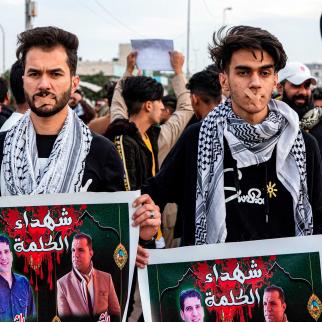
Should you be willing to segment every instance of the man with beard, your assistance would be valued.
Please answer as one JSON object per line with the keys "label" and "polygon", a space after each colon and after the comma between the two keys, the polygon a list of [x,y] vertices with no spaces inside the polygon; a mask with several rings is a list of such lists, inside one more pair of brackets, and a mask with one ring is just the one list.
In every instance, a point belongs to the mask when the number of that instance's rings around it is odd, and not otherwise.
{"label": "man with beard", "polygon": [[[87,127],[68,106],[68,100],[79,84],[79,77],[76,76],[78,39],[76,35],[55,27],[39,27],[21,33],[18,38],[17,58],[22,61],[24,68],[24,89],[27,102],[30,108],[13,128],[8,131],[0,134],[0,187],[2,196],[17,195],[64,193],[71,193],[83,191],[101,192],[106,191],[111,192],[124,190],[123,178],[124,170],[119,155],[111,142],[102,136],[92,133]],[[137,209],[133,217],[135,226],[141,225],[140,236],[142,240],[151,240],[157,231],[160,224],[160,216],[159,209],[148,196],[141,196],[135,202],[136,206],[143,205]]]}
{"label": "man with beard", "polygon": [[288,62],[285,67],[278,74],[278,79],[279,83],[277,87],[283,101],[287,104],[298,114],[300,122],[300,128],[303,129],[311,134],[317,139],[321,153],[322,155],[322,110],[314,107],[312,95],[312,85],[316,85],[316,78],[312,76],[307,66],[298,62]]}

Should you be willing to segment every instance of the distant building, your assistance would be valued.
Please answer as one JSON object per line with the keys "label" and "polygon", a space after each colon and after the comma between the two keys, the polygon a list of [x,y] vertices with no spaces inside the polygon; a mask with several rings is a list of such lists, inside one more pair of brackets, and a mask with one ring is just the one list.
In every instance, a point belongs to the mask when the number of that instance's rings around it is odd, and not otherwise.
{"label": "distant building", "polygon": [[318,63],[310,63],[305,65],[310,69],[312,76],[316,77],[317,79],[317,84],[318,86],[322,86],[322,64]]}
{"label": "distant building", "polygon": [[122,43],[124,44],[119,44],[119,46],[118,61],[119,65],[126,67],[127,59],[127,57],[130,52],[132,48],[130,43]]}
{"label": "distant building", "polygon": [[87,75],[93,75],[97,74],[101,72],[106,76],[122,77],[126,67],[126,62],[127,56],[131,50],[131,44],[119,44],[119,48],[118,57],[113,59],[112,61],[108,61],[98,60],[99,61],[80,60],[78,61],[77,74],[82,76]]}
{"label": "distant building", "polygon": [[77,73],[78,74],[82,76],[85,75],[93,75],[97,74],[101,72],[106,76],[113,76],[114,74],[113,62],[100,60],[98,61],[91,61],[87,60],[83,61],[82,60],[78,62]]}

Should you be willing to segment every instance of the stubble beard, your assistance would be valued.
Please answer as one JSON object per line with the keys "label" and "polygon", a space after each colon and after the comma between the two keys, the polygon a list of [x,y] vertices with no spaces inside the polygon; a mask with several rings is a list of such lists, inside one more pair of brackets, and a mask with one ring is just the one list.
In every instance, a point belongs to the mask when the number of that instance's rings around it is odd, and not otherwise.
{"label": "stubble beard", "polygon": [[34,102],[34,98],[36,95],[40,96],[45,94],[48,95],[54,95],[47,90],[41,91],[30,97],[26,91],[25,94],[26,100],[32,112],[36,114],[37,116],[42,117],[50,117],[60,112],[67,105],[71,95],[71,87],[69,87],[67,91],[65,91],[58,99],[56,95],[55,97],[56,103],[55,105],[51,107],[47,107],[47,105],[39,106],[41,107],[36,107],[35,103]]}

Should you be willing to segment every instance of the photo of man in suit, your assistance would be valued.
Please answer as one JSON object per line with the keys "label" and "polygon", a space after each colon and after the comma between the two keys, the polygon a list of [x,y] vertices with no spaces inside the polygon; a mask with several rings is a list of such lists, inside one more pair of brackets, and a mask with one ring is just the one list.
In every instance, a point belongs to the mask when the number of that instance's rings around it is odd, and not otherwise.
{"label": "photo of man in suit", "polygon": [[92,258],[94,253],[92,245],[92,238],[88,235],[84,233],[79,233],[74,236],[72,243],[72,270],[57,281],[57,299],[58,313],[60,317],[69,316],[95,316],[99,314],[107,312],[109,315],[120,316],[121,311],[118,299],[114,287],[111,275],[105,272],[95,269],[93,266]]}

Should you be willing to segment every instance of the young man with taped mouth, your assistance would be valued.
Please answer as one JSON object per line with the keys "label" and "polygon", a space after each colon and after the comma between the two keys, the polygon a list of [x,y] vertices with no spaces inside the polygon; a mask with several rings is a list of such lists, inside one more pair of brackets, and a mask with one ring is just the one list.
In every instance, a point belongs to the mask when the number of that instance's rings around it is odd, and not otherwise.
{"label": "young man with taped mouth", "polygon": [[148,194],[161,206],[167,202],[177,202],[182,209],[184,216],[182,223],[182,245],[187,245],[239,241],[243,241],[316,234],[321,232],[322,208],[321,177],[321,160],[316,140],[300,130],[297,114],[283,102],[270,99],[272,92],[277,83],[277,72],[284,67],[287,58],[282,45],[275,36],[262,29],[248,26],[237,26],[230,28],[225,35],[223,29],[214,34],[214,45],[209,48],[211,56],[220,71],[220,81],[223,89],[229,91],[230,97],[209,113],[202,123],[193,125],[186,130],[164,162],[160,172],[143,187],[143,191]]}

